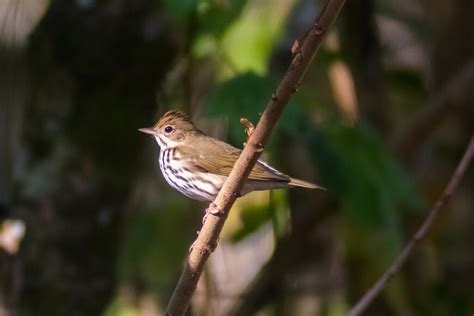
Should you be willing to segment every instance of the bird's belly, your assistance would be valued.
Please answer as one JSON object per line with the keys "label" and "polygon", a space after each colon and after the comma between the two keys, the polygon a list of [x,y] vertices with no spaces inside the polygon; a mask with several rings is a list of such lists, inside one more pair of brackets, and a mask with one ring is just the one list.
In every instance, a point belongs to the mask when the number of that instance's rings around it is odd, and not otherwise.
{"label": "bird's belly", "polygon": [[203,201],[213,201],[217,195],[224,182],[226,177],[204,172],[195,172],[180,160],[174,160],[169,158],[170,152],[165,150],[161,153],[159,162],[161,171],[168,184],[183,194],[193,199]]}

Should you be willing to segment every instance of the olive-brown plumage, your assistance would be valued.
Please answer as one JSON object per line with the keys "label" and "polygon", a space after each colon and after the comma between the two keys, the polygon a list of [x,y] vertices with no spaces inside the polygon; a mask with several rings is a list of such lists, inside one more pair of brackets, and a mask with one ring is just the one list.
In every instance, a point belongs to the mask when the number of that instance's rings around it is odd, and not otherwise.
{"label": "olive-brown plumage", "polygon": [[[162,174],[170,185],[188,197],[203,201],[213,201],[223,184],[240,154],[241,150],[214,138],[204,135],[194,124],[184,112],[172,110],[166,113],[160,118],[153,128],[144,128],[140,131],[154,136],[160,147],[159,163]],[[252,191],[294,187],[296,186],[314,189],[323,188],[315,184],[293,178],[271,167],[260,159],[252,170],[241,191],[242,196]]]}

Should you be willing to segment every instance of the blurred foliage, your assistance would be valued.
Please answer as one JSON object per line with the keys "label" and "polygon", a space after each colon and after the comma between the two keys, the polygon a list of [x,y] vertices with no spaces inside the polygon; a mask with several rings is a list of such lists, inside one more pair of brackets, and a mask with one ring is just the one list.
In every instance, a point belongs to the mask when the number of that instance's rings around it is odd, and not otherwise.
{"label": "blurred foliage", "polygon": [[[130,277],[133,277],[136,272],[140,270],[140,277],[154,284],[164,284],[173,285],[175,275],[181,270],[181,266],[176,264],[182,259],[182,255],[189,247],[187,240],[184,238],[171,238],[178,227],[184,231],[189,238],[194,237],[192,233],[196,224],[185,220],[189,218],[188,209],[184,203],[176,203],[168,207],[163,207],[159,209],[151,209],[146,211],[135,218],[129,224],[128,232],[125,236],[122,253],[122,257],[120,271],[121,277],[125,280]],[[161,245],[158,252],[155,245]]]}
{"label": "blurred foliage", "polygon": [[263,205],[247,206],[240,211],[240,219],[242,224],[241,228],[232,235],[231,240],[233,243],[238,242],[256,231],[264,224],[269,220],[271,214],[271,210],[268,204]]}
{"label": "blurred foliage", "polygon": [[217,36],[221,33],[238,17],[246,2],[245,0],[216,1],[200,0],[186,0],[180,1],[164,0],[162,3],[167,13],[177,22],[184,25],[190,21],[197,23],[197,33],[203,34],[210,33]]}
{"label": "blurred foliage", "polygon": [[[373,130],[364,124],[353,127],[344,126],[336,120],[331,120],[315,128],[305,115],[306,109],[297,98],[293,98],[283,114],[278,128],[279,132],[287,132],[295,137],[304,139],[320,172],[322,182],[327,188],[340,196],[344,211],[355,221],[369,230],[377,228],[389,231],[387,236],[392,244],[392,254],[397,250],[401,242],[400,229],[400,218],[397,210],[401,207],[410,210],[420,210],[423,205],[409,177],[400,165],[391,155]],[[229,141],[234,144],[244,143],[246,137],[238,118],[242,116],[254,122],[258,121],[258,111],[254,105],[264,106],[276,85],[275,81],[268,77],[263,77],[253,73],[244,73],[219,84],[210,95],[204,107],[204,114],[214,116],[227,118],[229,125]],[[263,222],[260,214],[258,221],[250,224],[251,227]],[[269,220],[270,213],[266,212]]]}
{"label": "blurred foliage", "polygon": [[350,127],[342,126],[336,122],[329,122],[319,133],[310,138],[314,155],[319,158],[321,177],[330,190],[334,190],[343,197],[343,209],[354,219],[359,223],[373,228],[380,225],[388,227],[398,227],[397,210],[401,207],[407,207],[411,209],[420,209],[422,205],[419,197],[409,177],[399,164],[384,147],[381,141],[371,129],[366,126]]}
{"label": "blurred foliage", "polygon": [[[228,137],[229,141],[236,146],[243,143],[247,137],[243,132],[243,125],[239,122],[241,117],[246,118],[256,124],[269,99],[276,86],[277,81],[272,78],[267,76],[262,76],[251,72],[247,72],[242,74],[237,75],[231,79],[223,81],[217,85],[213,91],[211,91],[207,101],[204,106],[203,114],[221,118],[225,118],[228,123],[229,134]],[[299,135],[301,126],[308,122],[304,118],[303,105],[296,99],[291,99],[287,108],[283,114],[281,120],[281,125],[276,132],[280,130]]]}
{"label": "blurred foliage", "polygon": [[401,111],[403,115],[411,114],[416,111],[420,103],[427,98],[427,92],[424,84],[422,75],[418,72],[408,69],[399,69],[392,71],[388,74],[387,79],[392,89],[390,91],[390,98],[399,105],[399,111]]}

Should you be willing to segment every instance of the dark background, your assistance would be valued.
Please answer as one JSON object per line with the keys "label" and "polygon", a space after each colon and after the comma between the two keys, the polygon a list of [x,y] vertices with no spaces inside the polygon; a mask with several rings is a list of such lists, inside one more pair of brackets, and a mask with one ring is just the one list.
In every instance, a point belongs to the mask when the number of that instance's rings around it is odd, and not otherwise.
{"label": "dark background", "polygon": [[[243,116],[255,122],[289,63],[292,41],[302,36],[320,10],[321,1],[157,0],[2,0],[0,8],[0,315],[162,315],[206,206],[176,193],[164,182],[157,166],[158,148],[153,140],[136,129],[151,126],[167,109],[180,109],[189,113],[204,132],[240,147],[246,136],[238,119]],[[326,186],[327,192],[300,189],[253,193],[238,201],[231,212],[218,247],[207,266],[188,313],[196,315],[344,315],[384,270],[417,228],[448,181],[472,133],[474,124],[473,88],[474,66],[474,1],[384,0],[376,1],[349,1],[275,130],[263,158],[291,175]],[[454,197],[403,268],[368,310],[366,315],[471,315],[474,310],[474,249],[473,171],[470,167]]]}

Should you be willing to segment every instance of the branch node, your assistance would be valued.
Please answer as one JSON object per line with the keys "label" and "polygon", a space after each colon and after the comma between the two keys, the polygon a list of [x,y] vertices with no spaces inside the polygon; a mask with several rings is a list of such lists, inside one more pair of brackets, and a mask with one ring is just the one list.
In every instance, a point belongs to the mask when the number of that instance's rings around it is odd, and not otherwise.
{"label": "branch node", "polygon": [[[273,101],[277,101],[279,98],[276,91],[273,91],[271,98]],[[262,114],[260,113],[259,113],[260,115]]]}
{"label": "branch node", "polygon": [[255,127],[252,122],[251,122],[246,118],[240,118],[240,123],[246,126],[245,129],[246,134],[248,135],[247,140],[253,133],[255,129]]}
{"label": "branch node", "polygon": [[314,25],[313,30],[315,34],[315,35],[319,36],[323,35],[326,31],[317,21]]}
{"label": "branch node", "polygon": [[299,41],[297,38],[293,43],[290,49],[291,52],[293,56],[300,51],[300,46]]}
{"label": "branch node", "polygon": [[260,142],[256,144],[254,150],[259,153],[262,152],[263,152],[264,148],[264,145]]}
{"label": "branch node", "polygon": [[292,89],[292,93],[297,93],[299,90],[299,83],[297,83],[297,85],[296,83]]}
{"label": "branch node", "polygon": [[294,63],[298,65],[304,57],[301,44],[299,43],[304,41],[306,37],[307,33],[304,35],[303,35],[301,39],[297,39],[294,41],[290,50],[292,54],[294,61]]}
{"label": "branch node", "polygon": [[210,207],[206,210],[206,213],[210,213],[212,215],[216,216],[220,216],[224,214],[224,211],[218,208],[218,206],[213,202],[212,202]]}

